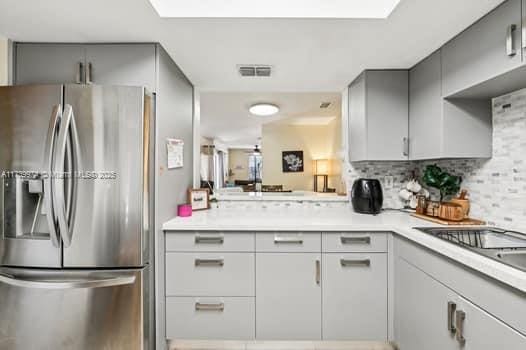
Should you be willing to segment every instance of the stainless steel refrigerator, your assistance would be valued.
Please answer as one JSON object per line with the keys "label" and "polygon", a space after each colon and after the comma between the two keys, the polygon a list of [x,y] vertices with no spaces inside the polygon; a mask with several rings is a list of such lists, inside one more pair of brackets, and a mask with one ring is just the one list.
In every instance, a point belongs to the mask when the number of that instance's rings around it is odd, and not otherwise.
{"label": "stainless steel refrigerator", "polygon": [[35,85],[28,86],[0,87],[0,170],[1,174],[0,211],[0,349],[18,350],[37,349],[90,349],[153,349],[153,300],[152,241],[154,126],[154,98],[142,88],[87,85]]}

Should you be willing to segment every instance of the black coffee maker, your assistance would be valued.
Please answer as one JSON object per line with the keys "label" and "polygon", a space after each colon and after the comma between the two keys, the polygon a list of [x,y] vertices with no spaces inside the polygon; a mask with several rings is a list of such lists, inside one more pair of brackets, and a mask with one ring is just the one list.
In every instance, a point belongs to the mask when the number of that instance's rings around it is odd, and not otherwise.
{"label": "black coffee maker", "polygon": [[353,184],[351,194],[352,199],[351,200],[354,211],[358,213],[375,215],[381,213],[383,202],[383,193],[380,181],[376,179],[358,179]]}

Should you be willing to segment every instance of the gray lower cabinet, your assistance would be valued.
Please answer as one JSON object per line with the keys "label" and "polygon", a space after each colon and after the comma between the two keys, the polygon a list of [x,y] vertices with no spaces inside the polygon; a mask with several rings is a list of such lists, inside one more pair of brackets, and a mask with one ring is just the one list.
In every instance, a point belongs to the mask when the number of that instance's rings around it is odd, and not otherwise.
{"label": "gray lower cabinet", "polygon": [[14,80],[17,85],[30,84],[51,84],[74,83],[81,82],[84,72],[85,50],[83,45],[67,44],[37,44],[15,43],[15,65]]}
{"label": "gray lower cabinet", "polygon": [[166,235],[165,247],[167,252],[254,252],[255,246],[255,237],[254,233],[246,232],[230,232],[226,233],[218,232],[179,232],[175,234]]}
{"label": "gray lower cabinet", "polygon": [[254,253],[166,253],[166,296],[254,296],[254,267],[255,269]]}
{"label": "gray lower cabinet", "polygon": [[[458,301],[457,310],[465,315],[463,323],[462,336],[465,341],[464,345],[459,348],[469,350],[493,350],[497,349],[516,350],[522,350],[526,349],[526,337],[519,333],[502,322],[478,307],[467,300],[459,296]],[[460,331],[457,326],[457,333]]]}
{"label": "gray lower cabinet", "polygon": [[256,250],[258,253],[265,252],[276,252],[274,253],[283,252],[287,253],[304,252],[310,252],[312,253],[321,251],[321,234],[317,233],[290,232],[276,233],[267,233],[264,232],[256,234]]}
{"label": "gray lower cabinet", "polygon": [[388,324],[387,309],[388,298],[387,293],[387,253],[328,253],[323,255],[322,268],[323,284],[323,302],[322,306],[323,314],[323,340],[356,340],[387,341],[387,328]]}
{"label": "gray lower cabinet", "polygon": [[255,304],[254,297],[169,297],[166,300],[166,335],[168,339],[239,340],[251,340],[255,338],[255,330],[253,321],[255,317]]}
{"label": "gray lower cabinet", "polygon": [[349,132],[349,158],[351,162],[362,161],[400,161],[408,159],[407,139],[408,135],[408,70],[366,70],[349,86],[349,106],[348,110]]}
{"label": "gray lower cabinet", "polygon": [[323,253],[384,253],[388,252],[388,233],[376,232],[354,232],[350,233],[344,232],[331,232],[329,233],[323,233],[322,239]]}
{"label": "gray lower cabinet", "polygon": [[313,253],[256,253],[256,337],[261,340],[321,340],[321,254]]}
{"label": "gray lower cabinet", "polygon": [[526,337],[461,296],[402,258],[396,258],[395,277],[395,337],[400,350],[447,350],[451,349],[484,350],[504,349],[509,350],[521,350],[526,349]]}
{"label": "gray lower cabinet", "polygon": [[396,258],[395,269],[395,312],[394,325],[396,342],[401,350],[448,350],[457,348],[457,344],[453,334],[448,328],[448,303],[456,301],[454,293],[424,273],[402,259]]}
{"label": "gray lower cabinet", "polygon": [[150,91],[156,92],[157,73],[157,49],[156,44],[51,44],[15,43],[15,81],[16,85],[43,83],[92,83],[102,85],[144,86]]}
{"label": "gray lower cabinet", "polygon": [[522,63],[521,36],[522,29],[521,6],[521,0],[508,0],[449,42],[442,48],[443,60],[443,96],[448,97],[463,90],[519,67]]}

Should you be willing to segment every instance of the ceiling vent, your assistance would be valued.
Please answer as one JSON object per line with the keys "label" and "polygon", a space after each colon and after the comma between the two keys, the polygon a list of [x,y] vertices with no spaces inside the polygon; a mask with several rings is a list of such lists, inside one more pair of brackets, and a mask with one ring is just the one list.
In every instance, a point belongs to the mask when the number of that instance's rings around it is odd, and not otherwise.
{"label": "ceiling vent", "polygon": [[320,104],[320,108],[322,109],[326,109],[330,107],[331,103],[332,102],[323,102]]}
{"label": "ceiling vent", "polygon": [[267,65],[239,65],[238,68],[239,74],[243,77],[270,77],[272,73],[272,67]]}
{"label": "ceiling vent", "polygon": [[271,67],[269,66],[259,66],[261,67],[256,67],[256,76],[261,77],[270,77],[271,75]]}

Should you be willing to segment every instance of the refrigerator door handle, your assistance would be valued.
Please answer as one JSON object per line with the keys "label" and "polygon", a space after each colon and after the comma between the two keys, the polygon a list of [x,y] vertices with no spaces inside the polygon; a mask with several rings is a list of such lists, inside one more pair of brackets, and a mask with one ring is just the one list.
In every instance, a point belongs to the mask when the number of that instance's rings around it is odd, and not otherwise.
{"label": "refrigerator door handle", "polygon": [[80,152],[79,138],[76,125],[75,116],[71,108],[72,117],[71,115],[70,129],[71,141],[67,143],[70,151],[71,163],[71,171],[72,175],[70,181],[71,185],[69,189],[68,198],[67,196],[68,202],[67,217],[69,221],[69,230],[67,233],[68,237],[67,239],[71,242],[72,238],[77,204],[77,193],[79,176]]}
{"label": "refrigerator door handle", "polygon": [[[68,137],[70,134],[71,127],[74,123],[72,105],[66,105],[64,109],[57,142],[58,149],[55,164],[55,174],[53,184],[53,197],[58,220],[60,234],[65,247],[70,247],[72,237],[71,226],[68,217],[69,210],[66,207],[66,199],[64,185],[64,179],[67,175],[64,171],[64,163],[66,159],[66,154],[68,142]],[[70,181],[76,182],[74,164],[70,170]],[[68,204],[72,206],[73,198]],[[73,145],[72,149],[76,150],[76,145]],[[76,140],[73,140],[73,144],[77,144]],[[73,154],[73,159],[77,158],[77,156]],[[76,159],[72,162],[76,164]]]}
{"label": "refrigerator door handle", "polygon": [[108,278],[60,280],[57,279],[47,280],[43,278],[37,278],[33,279],[25,278],[21,279],[11,275],[0,273],[0,282],[15,287],[37,289],[59,290],[76,289],[92,289],[134,284],[136,280],[136,276],[120,276]]}
{"label": "refrigerator door handle", "polygon": [[44,185],[44,199],[46,207],[46,216],[49,228],[51,241],[54,247],[59,247],[59,235],[57,231],[56,220],[56,214],[54,210],[53,185],[52,183],[54,174],[53,173],[53,166],[55,151],[55,141],[57,132],[62,114],[62,109],[61,105],[55,105],[53,109],[47,136],[45,155],[45,167],[47,174],[45,174],[43,183]]}

